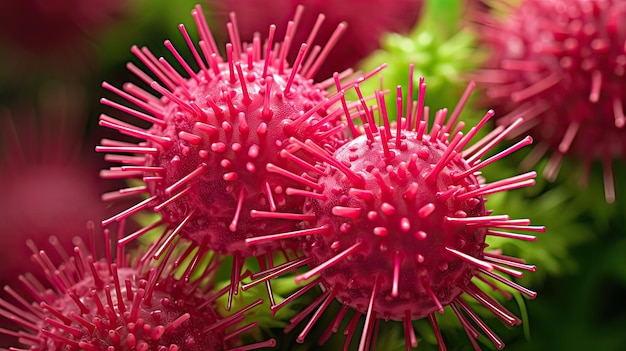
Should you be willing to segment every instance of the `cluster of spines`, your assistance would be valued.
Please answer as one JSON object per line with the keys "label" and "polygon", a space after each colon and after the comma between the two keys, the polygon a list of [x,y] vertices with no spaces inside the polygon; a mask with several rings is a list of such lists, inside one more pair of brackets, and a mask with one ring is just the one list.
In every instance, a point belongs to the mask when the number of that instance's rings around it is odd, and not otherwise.
{"label": "cluster of spines", "polygon": [[[42,284],[31,273],[19,277],[29,295],[23,295],[9,286],[5,286],[4,290],[16,303],[0,299],[0,315],[21,327],[20,331],[0,329],[0,333],[15,337],[30,350],[47,350],[54,345],[55,349],[84,350],[92,351],[126,349],[170,351],[204,349],[230,351],[252,350],[276,345],[274,339],[239,347],[228,348],[239,343],[237,337],[259,324],[255,322],[241,326],[245,313],[264,302],[261,298],[225,318],[220,317],[215,307],[215,300],[226,292],[202,293],[200,286],[207,274],[204,274],[192,283],[177,280],[172,265],[168,261],[173,251],[169,251],[164,260],[157,264],[146,265],[142,260],[125,255],[122,247],[118,246],[116,262],[112,260],[113,251],[109,242],[106,246],[106,258],[97,259],[93,235],[93,225],[91,225],[91,247],[87,248],[83,240],[77,237],[72,255],[68,254],[56,239],[51,237],[50,242],[62,262],[56,265],[45,250],[40,250],[30,241],[29,246],[33,252],[33,260],[37,262],[45,274],[47,282]],[[178,310],[177,318],[172,318],[171,313]],[[109,232],[105,230],[105,238],[108,242]],[[166,346],[161,341],[171,341]],[[35,303],[28,303],[29,296]]]}
{"label": "cluster of spines", "polygon": [[[357,112],[345,110],[350,122],[354,115],[363,121],[362,133],[366,136],[368,144],[380,142],[384,160],[393,159],[393,153],[406,151],[406,137],[413,137],[419,141],[430,141],[445,146],[441,157],[424,176],[429,181],[435,180],[443,168],[461,160],[466,164],[466,170],[450,175],[455,180],[480,175],[480,169],[531,143],[532,139],[527,137],[510,147],[486,159],[481,159],[523,122],[520,118],[508,127],[491,133],[467,149],[463,150],[495,113],[490,110],[479,123],[464,135],[459,131],[464,127],[464,123],[456,120],[475,85],[471,83],[446,123],[447,109],[438,111],[429,132],[428,106],[424,106],[425,82],[420,78],[418,99],[407,101],[406,119],[399,115],[395,130],[391,126],[385,107],[384,92],[378,90],[375,94],[377,103],[373,108],[366,105],[358,86],[355,87],[361,103],[351,107]],[[317,285],[324,285],[324,293],[304,310],[292,319],[287,331],[292,330],[312,312],[316,310],[298,337],[301,343],[321,315],[345,286],[334,286],[324,280],[324,272],[349,258],[359,254],[363,242],[358,240],[327,260],[312,266],[313,258],[309,255],[289,262],[278,268],[254,274],[252,286],[305,265],[311,266],[310,271],[296,275],[296,282],[314,279],[292,297],[297,297]],[[523,276],[520,270],[534,271],[535,267],[527,264],[521,259],[505,256],[497,251],[483,251],[476,257],[450,247],[442,248],[450,258],[462,261],[470,267],[471,274],[494,289],[511,296],[487,278],[500,282],[532,298],[535,293],[495,273],[494,270],[517,277]],[[534,236],[509,231],[544,232],[543,226],[531,226],[527,219],[513,220],[506,215],[492,215],[490,210],[484,215],[475,217],[464,217],[462,213],[444,218],[442,224],[482,231],[488,236],[499,236],[513,239],[535,241]],[[375,299],[397,297],[401,268],[399,255],[391,255],[393,270],[388,278],[393,283],[390,296],[380,296],[379,276],[375,277],[369,302],[364,311],[356,311],[344,334],[349,335],[344,346],[347,350],[361,314],[366,316],[366,320],[358,350],[367,350],[376,339],[371,335],[378,327],[378,318],[390,319],[391,313],[373,310]],[[369,202],[377,195],[364,187],[362,174],[350,168],[350,160],[339,160],[310,141],[291,140],[319,163],[316,169],[317,178],[338,172],[352,184],[348,195]],[[534,185],[535,171],[487,184],[453,187],[434,194],[438,201],[451,199],[476,205],[484,201],[483,196]],[[502,348],[504,344],[458,295],[450,303],[475,348],[479,349],[475,340],[479,334],[460,311],[464,312],[498,348]],[[514,325],[522,322],[498,302],[480,290],[475,284],[468,282],[461,290],[482,304],[507,324]],[[288,238],[321,238],[332,234],[326,225],[247,239],[248,244],[260,244]],[[378,211],[366,211],[362,208],[334,206],[329,216],[343,217],[353,220],[364,217],[374,220],[393,213],[395,209],[391,203],[383,203]],[[412,172],[417,158],[429,156],[416,152],[411,154],[409,162],[400,165],[397,170],[389,169],[389,178],[402,179]],[[405,310],[400,318],[404,326],[407,350],[418,345],[413,331],[411,310]],[[290,195],[303,196],[323,202],[328,200],[321,183],[311,191],[302,189],[286,189]],[[319,342],[324,343],[332,332],[337,332],[347,310],[355,306],[344,305]],[[433,312],[427,315],[437,337],[441,350],[446,349]],[[421,207],[415,215],[421,218],[428,217],[435,209],[435,204],[431,202]],[[381,189],[393,193],[394,188],[384,180],[376,170],[369,170],[376,178]],[[412,201],[417,193],[416,186],[409,186],[398,201]],[[372,238],[388,236],[391,228],[378,226],[372,229]],[[443,307],[431,289],[427,289],[437,312],[443,312]],[[403,217],[397,225],[400,230],[411,230],[409,218]],[[402,89],[398,86],[396,102],[399,111],[403,111]],[[377,128],[372,114],[376,109],[384,125]],[[429,234],[417,229],[415,241],[424,240]],[[293,299],[289,298],[282,303],[271,308],[277,310]],[[418,265],[424,261],[424,255],[416,255],[415,259]],[[311,252],[317,249],[315,245],[305,250]],[[338,238],[346,234],[334,233]]]}

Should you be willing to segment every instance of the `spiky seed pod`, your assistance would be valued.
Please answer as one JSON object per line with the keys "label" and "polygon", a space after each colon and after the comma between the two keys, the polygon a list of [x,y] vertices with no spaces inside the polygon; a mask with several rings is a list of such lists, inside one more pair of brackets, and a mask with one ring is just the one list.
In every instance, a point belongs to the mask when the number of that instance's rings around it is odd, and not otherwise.
{"label": "spiky seed pod", "polygon": [[626,65],[626,27],[623,20],[624,9],[622,1],[552,0],[548,1],[526,0],[509,15],[502,18],[481,18],[484,40],[493,51],[492,58],[477,76],[487,87],[485,103],[495,107],[503,116],[497,122],[504,126],[521,116],[525,119],[523,127],[539,142],[525,162],[531,166],[548,152],[552,153],[544,172],[546,178],[553,180],[557,177],[562,159],[567,154],[582,162],[584,175],[581,180],[584,185],[593,161],[598,160],[603,164],[606,201],[613,202],[615,198],[612,161],[626,156],[626,133],[624,111],[626,100],[626,87],[624,76]]}
{"label": "spiky seed pod", "polygon": [[[188,63],[168,40],[165,45],[190,77],[182,77],[163,57],[157,60],[147,48],[132,47],[132,51],[161,82],[156,81],[133,64],[127,67],[156,92],[156,96],[130,83],[125,84],[123,90],[104,82],[103,87],[134,105],[137,109],[103,98],[101,103],[153,124],[148,130],[102,114],[99,124],[142,140],[138,143],[104,140],[96,150],[107,153],[106,160],[123,164],[101,172],[104,178],[142,178],[145,185],[104,195],[107,200],[140,194],[148,194],[148,198],[134,206],[102,222],[105,226],[122,220],[141,210],[148,209],[161,213],[167,229],[162,235],[156,257],[160,256],[176,236],[195,242],[200,248],[199,253],[209,250],[236,255],[235,271],[242,259],[253,254],[260,255],[284,244],[279,242],[258,252],[255,247],[246,246],[244,240],[279,228],[292,229],[299,221],[311,218],[298,213],[304,200],[300,198],[287,198],[283,190],[309,180],[300,176],[309,169],[294,153],[282,152],[290,137],[311,138],[331,150],[342,143],[344,124],[339,121],[343,110],[327,111],[341,97],[342,92],[328,98],[324,89],[333,81],[314,84],[311,78],[346,26],[341,23],[319,55],[309,55],[309,44],[303,42],[292,66],[286,60],[298,20],[289,22],[284,42],[275,41],[275,26],[270,26],[268,40],[262,45],[260,36],[256,36],[251,44],[240,43],[235,14],[228,25],[231,42],[226,45],[226,60],[221,57],[199,5],[192,11],[200,36],[199,46],[202,56],[183,25],[179,27],[195,60]],[[313,40],[318,29],[317,24],[308,40]],[[194,72],[191,65],[196,65],[200,68]]]}
{"label": "spiky seed pod", "polygon": [[[20,276],[26,295],[6,285],[4,290],[15,302],[0,299],[0,315],[21,327],[18,331],[0,329],[0,333],[18,337],[19,342],[33,351],[72,350],[103,351],[107,350],[210,351],[241,350],[237,336],[258,324],[254,323],[226,332],[242,321],[246,312],[263,302],[262,298],[227,317],[221,317],[213,305],[219,294],[204,294],[199,287],[202,277],[195,283],[186,283],[175,278],[175,272],[168,260],[172,254],[171,249],[161,263],[146,265],[145,260],[124,258],[115,262],[111,260],[112,249],[109,243],[106,248],[107,258],[98,259],[93,247],[89,250],[82,240],[77,236],[73,253],[69,254],[55,241],[54,249],[61,259],[58,264],[54,264],[49,252],[37,249],[31,241],[29,245],[33,251],[33,258],[40,266],[47,280],[44,285],[30,274]],[[275,340],[271,339],[267,341],[245,346],[246,351],[275,345]],[[118,257],[124,257],[123,251],[118,251]],[[93,235],[93,223],[90,227]]]}
{"label": "spiky seed pod", "polygon": [[[326,287],[325,294],[317,300],[318,309],[297,340],[303,341],[311,327],[335,297],[345,306],[332,325],[338,326],[348,308],[366,316],[359,350],[366,350],[376,337],[373,332],[376,319],[395,320],[404,322],[407,349],[417,344],[411,321],[427,317],[435,331],[441,350],[445,348],[435,317],[435,311],[443,312],[445,306],[450,306],[467,332],[474,347],[478,349],[475,338],[479,335],[466,318],[471,318],[499,349],[505,345],[477,316],[461,298],[464,293],[474,298],[511,327],[522,321],[472,283],[473,277],[494,286],[492,278],[533,298],[537,295],[495,272],[522,276],[516,269],[534,271],[535,267],[495,251],[486,251],[485,238],[490,235],[525,240],[534,240],[533,236],[510,232],[517,230],[535,232],[545,231],[544,227],[530,225],[527,219],[511,219],[506,215],[493,215],[485,207],[485,195],[502,192],[534,184],[535,171],[486,184],[479,179],[480,169],[532,142],[530,136],[496,155],[481,160],[489,151],[520,124],[521,119],[502,132],[491,135],[463,151],[474,136],[495,113],[490,110],[482,120],[465,135],[459,131],[464,125],[453,116],[446,122],[447,110],[439,110],[431,122],[423,103],[426,86],[420,78],[419,98],[413,113],[394,127],[390,125],[383,92],[377,90],[377,106],[385,126],[376,127],[371,111],[362,100],[365,113],[363,134],[341,147],[332,155],[310,141],[293,141],[327,167],[317,182],[323,189],[312,192],[298,189],[287,189],[287,193],[307,197],[304,214],[314,214],[316,218],[301,230],[248,239],[247,243],[254,244],[290,237],[304,237],[303,252],[311,269],[295,278],[300,282],[319,276],[312,284],[322,283]],[[292,328],[317,306],[312,306],[293,319]],[[399,86],[396,101],[402,107],[402,93]],[[357,95],[362,96],[357,85]]]}

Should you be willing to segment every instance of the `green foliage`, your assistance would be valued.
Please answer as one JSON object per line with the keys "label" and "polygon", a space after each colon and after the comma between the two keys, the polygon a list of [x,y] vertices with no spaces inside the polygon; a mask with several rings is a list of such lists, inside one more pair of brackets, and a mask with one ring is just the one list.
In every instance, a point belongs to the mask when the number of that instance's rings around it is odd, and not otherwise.
{"label": "green foliage", "polygon": [[[382,47],[360,64],[362,71],[369,71],[383,63],[389,64],[381,73],[383,88],[391,90],[392,96],[395,96],[395,86],[403,85],[404,102],[406,99],[410,64],[416,65],[412,85],[418,86],[420,77],[424,77],[426,85],[425,105],[430,106],[431,116],[439,109],[448,108],[451,114],[468,82],[467,73],[478,67],[485,55],[476,49],[476,37],[470,28],[459,28],[458,21],[463,10],[459,0],[444,0],[440,1],[426,1],[422,18],[416,28],[409,34],[389,33],[382,39]],[[364,95],[371,95],[375,89],[380,89],[380,82],[376,79],[371,79],[360,84]],[[388,102],[388,112],[391,118],[395,119],[397,114],[395,104]],[[474,114],[467,107],[461,117]],[[417,88],[413,91],[413,98],[417,100]]]}

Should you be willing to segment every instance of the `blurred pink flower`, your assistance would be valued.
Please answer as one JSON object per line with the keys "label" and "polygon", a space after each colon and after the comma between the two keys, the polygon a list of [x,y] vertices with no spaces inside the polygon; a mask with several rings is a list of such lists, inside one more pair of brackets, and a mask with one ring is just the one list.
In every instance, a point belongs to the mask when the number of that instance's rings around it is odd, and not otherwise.
{"label": "blurred pink flower", "polygon": [[[580,167],[580,185],[587,185],[593,167],[601,163],[606,202],[615,202],[615,185],[622,181],[612,173],[614,165],[622,164],[626,153],[626,118],[624,110],[626,103],[626,58],[625,54],[626,28],[624,17],[625,2],[621,0],[525,0],[508,11],[478,18],[479,28],[487,48],[492,51],[490,59],[476,75],[475,80],[485,87],[485,103],[499,112],[498,126],[506,126],[520,117],[524,118],[522,126],[537,141],[537,145],[522,163],[522,168],[530,168],[543,159],[548,159],[542,174],[548,181],[555,181],[564,160]],[[577,176],[574,172],[563,171],[563,178]]]}
{"label": "blurred pink flower", "polygon": [[83,151],[84,113],[80,94],[55,87],[53,91],[44,91],[38,109],[27,105],[0,110],[0,210],[0,267],[0,283],[7,283],[16,280],[18,274],[36,267],[30,260],[31,252],[25,245],[28,238],[38,245],[44,245],[52,235],[70,244],[69,238],[84,231],[87,221],[104,217],[106,212],[99,195],[103,190],[98,177],[98,164],[85,160]]}

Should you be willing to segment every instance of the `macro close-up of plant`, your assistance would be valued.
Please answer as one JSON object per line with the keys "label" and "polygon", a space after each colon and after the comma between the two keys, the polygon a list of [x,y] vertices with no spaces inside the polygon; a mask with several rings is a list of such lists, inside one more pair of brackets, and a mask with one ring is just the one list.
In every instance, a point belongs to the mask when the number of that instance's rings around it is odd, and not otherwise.
{"label": "macro close-up of plant", "polygon": [[75,351],[422,350],[626,350],[626,303],[626,203],[626,0],[237,0],[22,1],[0,4],[0,283],[0,351]]}

